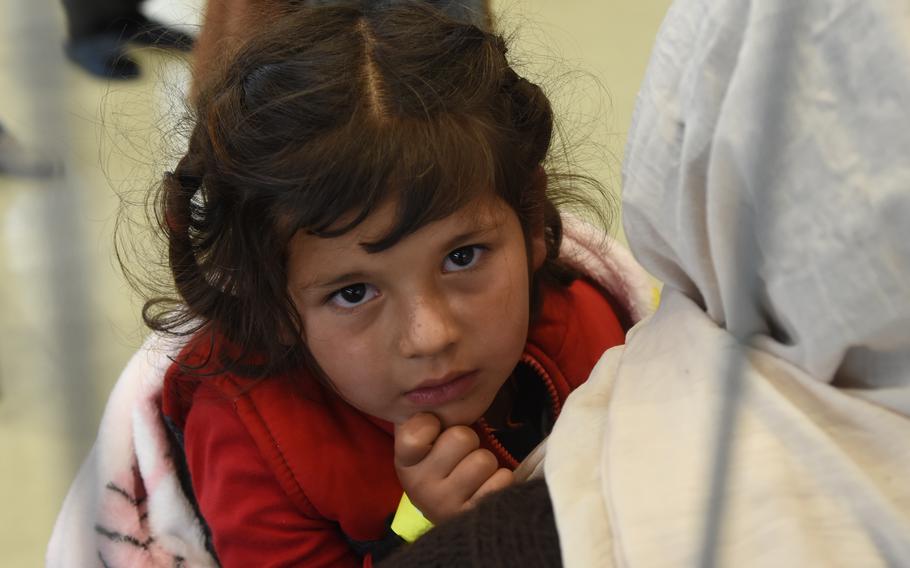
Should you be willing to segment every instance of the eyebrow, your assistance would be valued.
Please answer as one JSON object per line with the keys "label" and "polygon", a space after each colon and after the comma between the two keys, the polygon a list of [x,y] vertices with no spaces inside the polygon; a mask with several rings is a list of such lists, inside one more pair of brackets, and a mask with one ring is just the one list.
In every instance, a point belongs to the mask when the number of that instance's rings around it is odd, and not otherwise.
{"label": "eyebrow", "polygon": [[491,223],[486,223],[482,225],[478,223],[475,228],[462,232],[445,242],[442,248],[445,250],[451,250],[461,243],[468,241],[474,240],[487,234],[492,232],[497,228],[495,224]]}
{"label": "eyebrow", "polygon": [[302,287],[304,290],[309,289],[318,289],[335,288],[348,283],[369,280],[369,276],[367,273],[358,271],[344,273],[325,281],[318,281]]}

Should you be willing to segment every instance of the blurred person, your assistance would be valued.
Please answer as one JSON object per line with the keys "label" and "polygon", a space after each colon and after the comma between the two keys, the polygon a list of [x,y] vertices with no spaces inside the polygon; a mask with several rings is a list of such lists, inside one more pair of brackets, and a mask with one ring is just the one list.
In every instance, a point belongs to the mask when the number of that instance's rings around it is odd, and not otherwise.
{"label": "blurred person", "polygon": [[193,38],[188,34],[145,16],[140,9],[143,0],[62,0],[68,26],[68,37],[64,45],[65,52],[69,59],[85,71],[99,77],[115,79],[129,79],[140,75],[139,65],[125,52],[130,44],[188,51],[193,47]]}

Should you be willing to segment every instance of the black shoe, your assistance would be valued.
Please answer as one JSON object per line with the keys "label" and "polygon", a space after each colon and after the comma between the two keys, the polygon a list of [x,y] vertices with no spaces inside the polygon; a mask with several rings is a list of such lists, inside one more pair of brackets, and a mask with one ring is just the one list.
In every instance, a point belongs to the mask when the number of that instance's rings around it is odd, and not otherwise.
{"label": "black shoe", "polygon": [[113,79],[131,79],[139,76],[140,72],[139,65],[124,52],[125,42],[115,34],[106,33],[70,39],[64,46],[64,50],[69,59],[88,72],[99,77]]}
{"label": "black shoe", "polygon": [[160,22],[150,19],[143,15],[139,14],[125,21],[122,28],[122,38],[129,42],[145,46],[152,46],[167,49],[173,49],[187,52],[192,49],[195,40],[192,36]]}

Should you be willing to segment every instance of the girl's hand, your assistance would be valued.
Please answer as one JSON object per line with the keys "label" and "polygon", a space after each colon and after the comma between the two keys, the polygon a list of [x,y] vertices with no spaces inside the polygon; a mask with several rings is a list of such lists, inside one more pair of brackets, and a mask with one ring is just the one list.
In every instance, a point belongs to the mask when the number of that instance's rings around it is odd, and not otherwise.
{"label": "girl's hand", "polygon": [[427,519],[436,524],[471,507],[484,495],[506,487],[512,483],[513,477],[511,470],[498,467],[498,461],[490,450],[482,449],[476,432],[467,426],[459,425],[442,430],[440,420],[430,413],[419,413],[395,427],[395,468],[402,486],[411,501]]}

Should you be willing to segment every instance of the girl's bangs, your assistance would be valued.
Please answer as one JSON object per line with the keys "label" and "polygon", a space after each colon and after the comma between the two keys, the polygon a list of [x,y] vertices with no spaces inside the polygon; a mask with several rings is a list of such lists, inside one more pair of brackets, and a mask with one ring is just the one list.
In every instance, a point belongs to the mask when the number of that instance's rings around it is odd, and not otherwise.
{"label": "girl's bangs", "polygon": [[319,182],[303,188],[296,227],[327,239],[339,236],[355,228],[380,206],[391,199],[397,201],[396,216],[385,235],[365,246],[368,251],[377,252],[388,248],[427,224],[445,218],[485,193],[496,190],[500,168],[493,131],[476,118],[444,114],[431,118],[395,118],[364,127],[364,122],[352,121],[344,133],[338,133],[337,140],[347,142],[336,149],[333,157],[326,156]]}

